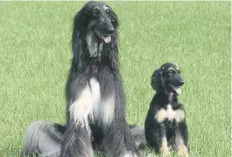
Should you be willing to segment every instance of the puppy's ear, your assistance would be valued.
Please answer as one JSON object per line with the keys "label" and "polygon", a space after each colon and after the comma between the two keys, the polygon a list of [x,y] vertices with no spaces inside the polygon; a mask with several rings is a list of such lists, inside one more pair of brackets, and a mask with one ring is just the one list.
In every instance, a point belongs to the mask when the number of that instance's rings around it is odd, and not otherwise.
{"label": "puppy's ear", "polygon": [[154,90],[157,91],[161,88],[161,80],[162,70],[161,69],[157,69],[153,74],[151,78],[151,85]]}

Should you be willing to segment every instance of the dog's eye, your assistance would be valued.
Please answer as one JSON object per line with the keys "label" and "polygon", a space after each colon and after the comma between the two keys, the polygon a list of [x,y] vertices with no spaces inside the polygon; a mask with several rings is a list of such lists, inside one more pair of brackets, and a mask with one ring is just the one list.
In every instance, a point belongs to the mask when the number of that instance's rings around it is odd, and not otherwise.
{"label": "dog's eye", "polygon": [[106,13],[108,17],[108,18],[112,19],[109,13],[110,13],[110,9],[106,9]]}
{"label": "dog's eye", "polygon": [[112,11],[108,9],[109,11],[106,10],[107,17],[113,22],[115,22],[116,21],[114,17],[113,17],[111,13],[110,15],[111,12]]}
{"label": "dog's eye", "polygon": [[93,15],[96,16],[99,14],[99,10],[95,8],[93,11]]}

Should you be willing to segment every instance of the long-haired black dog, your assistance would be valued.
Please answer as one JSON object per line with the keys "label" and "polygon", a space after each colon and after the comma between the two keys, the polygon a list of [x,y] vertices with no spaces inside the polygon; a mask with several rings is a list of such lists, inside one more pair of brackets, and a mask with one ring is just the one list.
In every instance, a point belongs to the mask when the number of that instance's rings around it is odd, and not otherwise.
{"label": "long-haired black dog", "polygon": [[180,74],[180,71],[177,66],[171,63],[164,64],[158,69],[153,73],[152,78],[151,84],[156,93],[151,102],[150,105],[149,111],[148,111],[145,123],[145,135],[148,145],[152,147],[156,151],[154,152],[160,153],[164,156],[170,156],[169,148],[177,149],[179,154],[187,157],[189,153],[188,138],[188,130],[186,122],[185,110],[182,104],[178,102],[177,96],[181,93],[180,87],[185,83]]}
{"label": "long-haired black dog", "polygon": [[[67,110],[67,122],[65,128],[60,125],[45,121],[37,122],[27,129],[26,137],[26,141],[24,149],[24,154],[29,154],[36,151],[37,154],[53,154],[57,154],[63,157],[94,157],[92,141],[99,151],[103,152],[106,157],[135,157],[139,156],[139,152],[137,148],[133,137],[126,119],[125,110],[125,97],[121,74],[119,70],[118,47],[118,19],[111,7],[102,2],[90,1],[76,14],[74,21],[74,26],[72,38],[72,43],[73,57],[66,86]],[[38,134],[43,136],[38,139]],[[50,146],[46,147],[48,143]]]}
{"label": "long-haired black dog", "polygon": [[90,1],[79,11],[74,20],[74,28],[72,38],[73,57],[70,71],[66,87],[67,107],[67,127],[61,147],[61,157],[73,157],[78,156],[85,157],[89,157],[93,156],[92,139],[96,139],[100,150],[103,151],[106,156],[113,157],[124,157],[128,156],[133,157],[138,156],[139,154],[129,128],[125,115],[125,98],[123,85],[121,75],[119,70],[118,47],[118,34],[117,30],[118,26],[118,19],[111,7],[101,2]]}

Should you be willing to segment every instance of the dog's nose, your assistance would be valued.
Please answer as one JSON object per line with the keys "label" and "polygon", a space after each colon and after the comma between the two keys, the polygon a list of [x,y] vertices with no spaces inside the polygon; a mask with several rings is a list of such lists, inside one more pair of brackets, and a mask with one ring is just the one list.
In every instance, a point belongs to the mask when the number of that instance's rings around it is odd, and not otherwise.
{"label": "dog's nose", "polygon": [[112,26],[106,28],[106,33],[111,34],[114,32],[114,27]]}
{"label": "dog's nose", "polygon": [[179,83],[180,86],[184,85],[184,80],[181,80]]}

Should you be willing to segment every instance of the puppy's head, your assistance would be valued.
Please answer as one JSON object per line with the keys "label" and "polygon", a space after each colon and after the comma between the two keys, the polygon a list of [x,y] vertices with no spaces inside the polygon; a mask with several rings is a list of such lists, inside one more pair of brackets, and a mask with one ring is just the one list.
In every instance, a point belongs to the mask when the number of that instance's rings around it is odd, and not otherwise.
{"label": "puppy's head", "polygon": [[176,94],[176,95],[180,95],[181,93],[181,89],[180,87],[184,84],[184,80],[182,78],[180,74],[180,70],[179,69],[175,64],[169,63],[164,63],[159,69],[155,70],[155,71],[152,76],[151,85],[155,91],[156,90],[158,92],[164,91],[167,92],[172,92]]}

